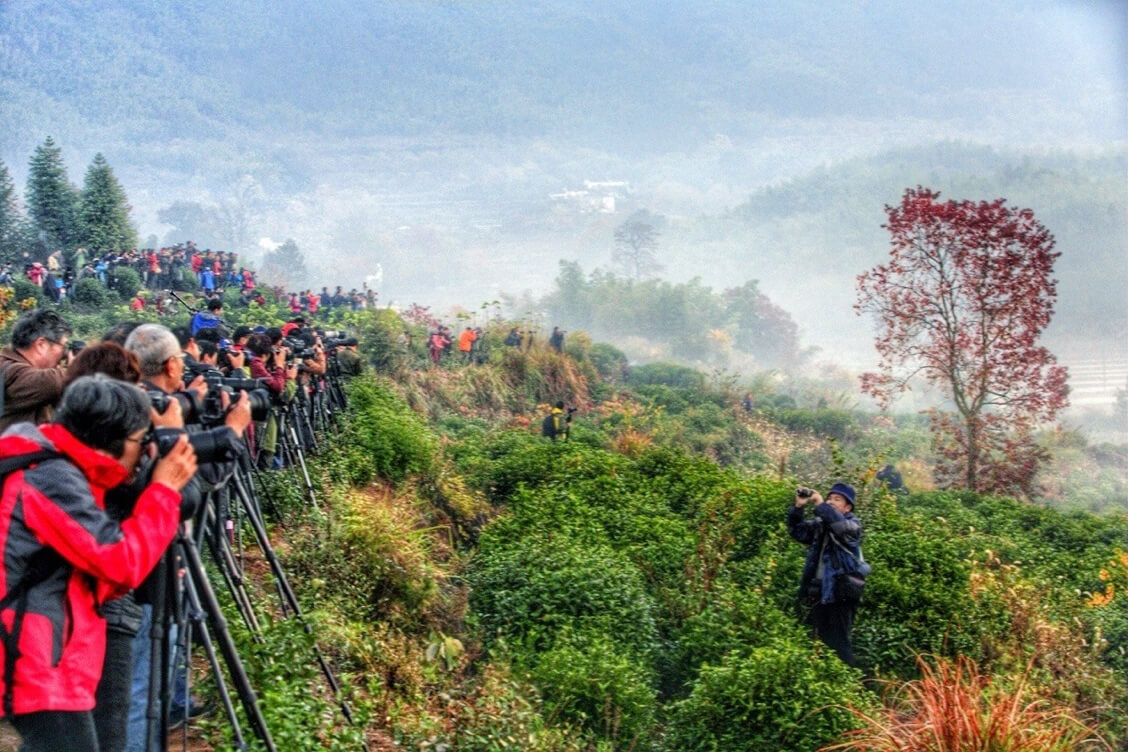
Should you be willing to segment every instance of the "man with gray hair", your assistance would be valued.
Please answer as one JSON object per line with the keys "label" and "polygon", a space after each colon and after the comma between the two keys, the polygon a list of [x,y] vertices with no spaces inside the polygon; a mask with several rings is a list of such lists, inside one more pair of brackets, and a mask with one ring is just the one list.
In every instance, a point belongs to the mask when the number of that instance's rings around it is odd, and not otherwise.
{"label": "man with gray hair", "polygon": [[[155,324],[146,324],[136,328],[125,341],[125,348],[138,356],[143,384],[168,394],[174,394],[182,390],[185,364],[178,338],[166,327]],[[227,413],[224,421],[226,426],[232,429],[241,437],[250,422],[249,399],[244,392]],[[198,376],[188,387],[201,399],[206,395],[208,388],[202,376]],[[190,411],[185,410],[187,418]]]}
{"label": "man with gray hair", "polygon": [[47,423],[53,416],[53,408],[62,396],[65,371],[59,364],[66,353],[67,339],[72,330],[70,324],[53,310],[36,309],[20,317],[13,329],[11,345],[0,350],[0,432],[17,422]]}

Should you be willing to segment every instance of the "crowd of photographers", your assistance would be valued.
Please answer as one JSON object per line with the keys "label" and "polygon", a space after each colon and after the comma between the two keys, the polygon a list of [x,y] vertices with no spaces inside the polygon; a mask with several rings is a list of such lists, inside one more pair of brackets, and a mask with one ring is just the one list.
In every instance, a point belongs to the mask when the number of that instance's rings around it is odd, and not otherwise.
{"label": "crowd of photographers", "polygon": [[[74,299],[78,282],[87,279],[96,280],[106,287],[117,288],[121,269],[132,269],[143,287],[135,293],[129,291],[131,310],[150,310],[161,315],[176,313],[176,302],[166,291],[193,292],[207,298],[223,296],[227,289],[239,290],[238,303],[247,306],[266,303],[254,270],[241,265],[237,253],[198,248],[192,240],[188,242],[160,248],[134,249],[119,252],[91,253],[81,247],[69,252],[59,249],[48,255],[45,261],[27,259],[21,268],[11,262],[0,266],[0,285],[10,285],[19,280],[25,280],[41,288],[45,299],[54,303]],[[310,289],[287,292],[281,300],[295,315],[313,315],[334,310],[358,310],[376,307],[376,293],[365,285],[362,290],[322,287],[320,293]]]}
{"label": "crowd of photographers", "polygon": [[[355,340],[313,330],[299,317],[282,328],[224,328],[221,307],[214,305],[186,326],[170,329],[157,324],[120,324],[95,344],[71,343],[71,325],[52,309],[33,309],[14,324],[10,345],[0,350],[0,538],[0,646],[3,654],[0,713],[22,734],[25,750],[147,752],[164,747],[153,730],[151,644],[151,574],[185,520],[191,520],[208,494],[223,488],[241,460],[265,468],[280,467],[278,405],[316,399],[335,378],[360,372]],[[169,661],[171,696],[162,698],[174,722],[201,712],[184,689],[183,668]]]}

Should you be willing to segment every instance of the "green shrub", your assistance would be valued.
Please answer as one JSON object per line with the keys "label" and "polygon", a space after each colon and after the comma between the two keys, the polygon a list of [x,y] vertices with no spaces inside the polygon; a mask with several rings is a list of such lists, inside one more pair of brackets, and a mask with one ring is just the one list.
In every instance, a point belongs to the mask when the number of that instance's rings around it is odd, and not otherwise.
{"label": "green shrub", "polygon": [[771,411],[770,418],[793,431],[807,432],[818,436],[831,438],[842,442],[854,440],[860,434],[855,415],[849,411],[824,408],[808,409],[781,408]]}
{"label": "green shrub", "polygon": [[655,605],[637,568],[626,557],[602,545],[585,545],[562,536],[555,539],[541,537],[529,538],[505,547],[491,546],[485,539],[468,575],[472,587],[471,604],[489,642],[501,637],[527,655],[552,648],[563,633],[581,640],[596,635],[614,636],[622,650],[638,660],[648,659],[659,647],[655,619]]}
{"label": "green shrub", "polygon": [[806,640],[792,639],[753,649],[745,654],[734,652],[725,656],[719,664],[703,666],[687,699],[673,703],[667,739],[667,750],[683,752],[811,752],[832,741],[857,724],[846,707],[847,703],[863,704],[866,700],[858,673],[841,662],[827,649],[816,649]]}
{"label": "green shrub", "polygon": [[134,297],[142,287],[141,279],[138,273],[133,269],[127,266],[116,266],[111,269],[110,286],[123,300],[128,300]]}
{"label": "green shrub", "polygon": [[86,278],[77,281],[74,292],[74,298],[77,305],[90,310],[96,310],[111,304],[111,293],[98,279]]}
{"label": "green shrub", "polygon": [[30,297],[38,302],[44,301],[44,296],[42,287],[33,283],[29,280],[16,278],[12,283],[13,291],[13,301],[17,303]]}
{"label": "green shrub", "polygon": [[589,729],[613,744],[616,749],[637,749],[652,732],[657,703],[652,674],[634,658],[621,649],[618,638],[597,634],[577,645],[566,642],[538,655],[531,676],[544,696],[545,710],[550,718]]}
{"label": "green shrub", "polygon": [[390,383],[377,377],[369,375],[352,379],[348,394],[353,414],[349,416],[340,444],[342,461],[347,478],[354,486],[366,483],[378,476],[397,483],[410,474],[421,472],[430,467],[434,457],[435,436],[423,421],[394,390]]}
{"label": "green shrub", "polygon": [[655,384],[663,384],[670,386],[701,390],[705,385],[705,378],[703,374],[692,368],[671,363],[653,363],[630,369],[627,381],[632,385]]}
{"label": "green shrub", "polygon": [[601,379],[612,382],[622,381],[626,376],[628,368],[628,360],[626,355],[619,349],[609,344],[603,343],[596,343],[591,346],[588,356],[595,367]]}

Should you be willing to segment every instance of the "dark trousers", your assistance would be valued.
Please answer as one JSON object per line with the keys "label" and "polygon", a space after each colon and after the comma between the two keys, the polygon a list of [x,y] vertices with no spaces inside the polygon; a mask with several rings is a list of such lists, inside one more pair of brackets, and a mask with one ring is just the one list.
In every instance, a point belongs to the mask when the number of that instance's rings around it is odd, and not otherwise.
{"label": "dark trousers", "polygon": [[96,693],[96,705],[93,716],[101,752],[124,752],[126,747],[133,665],[133,634],[108,628],[105,659],[102,674]]}
{"label": "dark trousers", "polygon": [[816,604],[812,609],[808,618],[808,623],[813,626],[819,639],[834,650],[840,659],[849,666],[857,666],[850,639],[852,627],[857,607],[856,603],[845,604],[831,603],[829,604]]}
{"label": "dark trousers", "polygon": [[23,739],[23,744],[20,748],[21,752],[99,752],[99,748],[92,713],[88,711],[79,712],[59,711],[44,711],[40,712],[12,716],[10,720]]}

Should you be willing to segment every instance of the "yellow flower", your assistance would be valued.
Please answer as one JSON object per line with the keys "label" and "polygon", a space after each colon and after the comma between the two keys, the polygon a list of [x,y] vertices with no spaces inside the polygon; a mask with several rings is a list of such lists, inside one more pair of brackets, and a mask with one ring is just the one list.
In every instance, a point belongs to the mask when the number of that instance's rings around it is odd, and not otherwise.
{"label": "yellow flower", "polygon": [[1114,594],[1114,586],[1110,583],[1103,593],[1093,593],[1090,598],[1086,600],[1087,607],[1102,607],[1108,605],[1113,600]]}
{"label": "yellow flower", "polygon": [[1106,569],[1102,568],[1099,572],[1098,576],[1101,581],[1108,581],[1111,577],[1110,572]]}

